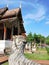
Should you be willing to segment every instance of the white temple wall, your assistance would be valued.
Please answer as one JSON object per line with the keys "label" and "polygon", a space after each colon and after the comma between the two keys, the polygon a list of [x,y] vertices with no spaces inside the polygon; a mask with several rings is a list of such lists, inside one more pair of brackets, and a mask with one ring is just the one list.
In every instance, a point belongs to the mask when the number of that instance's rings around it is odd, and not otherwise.
{"label": "white temple wall", "polygon": [[4,54],[4,49],[6,48],[10,48],[12,43],[12,41],[8,40],[0,40],[0,54]]}

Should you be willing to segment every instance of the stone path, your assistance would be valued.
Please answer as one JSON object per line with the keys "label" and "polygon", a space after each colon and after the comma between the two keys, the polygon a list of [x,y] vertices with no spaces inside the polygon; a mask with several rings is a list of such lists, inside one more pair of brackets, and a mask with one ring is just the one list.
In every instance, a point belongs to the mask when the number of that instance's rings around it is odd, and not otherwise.
{"label": "stone path", "polygon": [[4,62],[8,61],[8,57],[6,56],[1,56],[0,59],[0,64],[4,63]]}
{"label": "stone path", "polygon": [[[43,65],[49,65],[49,60],[32,60]],[[0,63],[3,63],[8,60],[8,57],[6,56],[1,56],[0,59]]]}
{"label": "stone path", "polygon": [[49,60],[32,60],[43,65],[49,65]]}

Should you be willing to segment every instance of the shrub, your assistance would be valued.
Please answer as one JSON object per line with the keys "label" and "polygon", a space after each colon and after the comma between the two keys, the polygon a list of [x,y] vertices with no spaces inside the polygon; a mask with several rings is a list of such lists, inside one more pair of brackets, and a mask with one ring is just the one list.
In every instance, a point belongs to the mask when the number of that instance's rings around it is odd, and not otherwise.
{"label": "shrub", "polygon": [[46,47],[47,52],[49,55],[49,47]]}

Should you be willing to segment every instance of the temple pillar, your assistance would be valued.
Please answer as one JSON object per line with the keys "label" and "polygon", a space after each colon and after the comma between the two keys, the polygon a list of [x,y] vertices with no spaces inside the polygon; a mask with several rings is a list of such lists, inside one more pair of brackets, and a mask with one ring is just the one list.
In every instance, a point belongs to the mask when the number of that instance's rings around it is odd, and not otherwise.
{"label": "temple pillar", "polygon": [[4,22],[4,41],[6,38],[6,26]]}
{"label": "temple pillar", "polygon": [[13,38],[13,25],[12,25],[11,36],[11,41]]}
{"label": "temple pillar", "polygon": [[18,19],[18,35],[20,35],[20,24]]}

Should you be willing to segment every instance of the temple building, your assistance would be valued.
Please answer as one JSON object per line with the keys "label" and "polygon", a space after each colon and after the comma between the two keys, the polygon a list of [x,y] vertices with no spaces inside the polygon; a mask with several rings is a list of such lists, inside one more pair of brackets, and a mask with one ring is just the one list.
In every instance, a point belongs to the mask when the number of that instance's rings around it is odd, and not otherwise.
{"label": "temple building", "polygon": [[[11,43],[12,37],[13,36],[17,35],[21,35],[25,36],[25,30],[23,25],[23,21],[21,12],[21,8],[18,8],[10,10],[9,11],[8,7],[4,7],[6,8],[1,8],[0,11],[0,49],[2,50],[1,45],[6,43]],[[5,45],[2,46],[3,47]]]}

